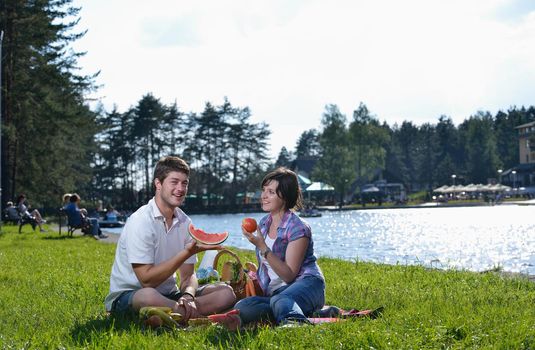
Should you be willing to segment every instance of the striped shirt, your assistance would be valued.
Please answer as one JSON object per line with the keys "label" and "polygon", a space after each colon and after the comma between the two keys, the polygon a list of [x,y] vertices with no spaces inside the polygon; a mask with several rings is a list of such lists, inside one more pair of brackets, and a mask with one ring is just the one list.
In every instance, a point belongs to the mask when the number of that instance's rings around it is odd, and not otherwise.
{"label": "striped shirt", "polygon": [[[309,238],[309,243],[300,269],[296,277],[296,281],[306,276],[316,276],[324,280],[322,272],[317,263],[317,259],[314,253],[313,243],[311,230],[309,225],[292,211],[288,210],[284,215],[277,230],[277,236],[273,244],[272,253],[283,261],[285,261],[287,247],[289,243],[303,237]],[[259,250],[257,247],[256,252],[257,259],[259,263],[258,278],[265,295],[269,295],[267,291],[270,281],[268,270],[261,259]],[[270,226],[273,220],[271,215],[267,215],[260,220],[259,226],[261,231],[265,239],[269,231]]]}

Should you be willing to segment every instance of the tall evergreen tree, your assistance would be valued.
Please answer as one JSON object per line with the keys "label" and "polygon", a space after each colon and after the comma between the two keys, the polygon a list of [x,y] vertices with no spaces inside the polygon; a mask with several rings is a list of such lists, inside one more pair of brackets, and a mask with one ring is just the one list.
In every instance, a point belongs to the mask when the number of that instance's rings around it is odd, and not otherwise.
{"label": "tall evergreen tree", "polygon": [[316,129],[311,129],[306,131],[305,131],[300,135],[296,144],[295,153],[297,158],[304,157],[317,157],[320,153],[319,134]]}
{"label": "tall evergreen tree", "polygon": [[477,183],[487,183],[488,178],[496,178],[498,168],[500,167],[495,138],[493,130],[493,119],[490,113],[479,112],[462,123],[459,128],[461,131],[466,157],[466,163],[465,168],[467,171],[467,179],[472,182]]}
{"label": "tall evergreen tree", "polygon": [[99,145],[99,149],[95,157],[93,168],[94,172],[92,187],[99,198],[103,200],[106,204],[111,203],[115,206],[126,208],[131,208],[135,207],[139,204],[134,195],[135,191],[135,148],[132,130],[134,115],[133,111],[129,111],[125,113],[120,113],[115,106],[114,109],[109,113],[104,112],[99,114],[99,126],[101,131],[96,137]]}
{"label": "tall evergreen tree", "polygon": [[526,109],[525,107],[519,108],[514,107],[505,112],[500,111],[495,115],[494,128],[497,146],[497,150],[501,164],[499,165],[505,169],[514,167],[519,161],[518,133],[517,126],[534,121],[535,121],[535,107],[532,106]]}
{"label": "tall evergreen tree", "polygon": [[408,173],[406,164],[404,162],[404,158],[403,156],[400,132],[400,128],[396,123],[389,131],[391,140],[388,144],[386,148],[385,169],[391,181],[397,182],[401,182],[408,186],[409,183],[409,179],[407,175]]}
{"label": "tall evergreen tree", "polygon": [[142,186],[146,202],[152,195],[152,170],[153,166],[161,156],[168,153],[172,147],[174,140],[170,138],[174,125],[168,118],[166,106],[161,103],[160,100],[149,93],[143,96],[136,106],[133,111],[134,118],[132,128],[132,137],[134,141],[137,158],[138,169],[141,173],[144,181]]}
{"label": "tall evergreen tree", "polygon": [[362,185],[370,180],[376,170],[384,169],[384,164],[386,156],[386,145],[389,141],[388,131],[380,125],[379,121],[372,115],[364,104],[360,103],[358,107],[353,113],[353,119],[349,126],[350,143],[352,148],[352,152],[354,159],[354,164],[358,182]]}
{"label": "tall evergreen tree", "polygon": [[349,136],[346,122],[346,116],[341,113],[336,105],[327,105],[321,121],[322,129],[319,140],[321,147],[321,154],[312,175],[314,179],[327,183],[333,186],[339,195],[340,206],[343,202],[343,199],[350,185],[356,177],[356,170],[354,164],[352,151],[349,141]]}
{"label": "tall evergreen tree", "polygon": [[190,122],[195,141],[186,147],[186,153],[192,157],[192,162],[197,178],[194,183],[196,190],[207,195],[208,205],[218,204],[224,202],[233,206],[238,188],[249,189],[249,176],[255,177],[267,168],[267,151],[268,145],[267,141],[270,134],[268,126],[263,123],[250,123],[250,112],[248,108],[234,108],[226,98],[222,106],[214,106],[210,103],[206,103],[204,111],[200,115],[192,114]]}
{"label": "tall evergreen tree", "polygon": [[419,138],[418,136],[419,146],[417,151],[419,156],[419,165],[417,170],[419,174],[419,180],[426,190],[431,191],[438,183],[433,173],[437,163],[437,154],[438,154],[436,138],[436,131],[435,126],[429,123],[425,123],[419,127]]}
{"label": "tall evergreen tree", "polygon": [[450,118],[445,116],[441,116],[436,126],[436,139],[438,151],[437,159],[437,163],[434,176],[440,184],[448,184],[451,180],[451,175],[455,174],[456,176],[463,177],[465,173],[460,164],[464,164],[462,152],[459,146],[459,137],[457,129]]}
{"label": "tall evergreen tree", "polygon": [[93,76],[84,76],[76,74],[77,60],[81,54],[73,51],[69,45],[84,34],[74,32],[78,19],[79,8],[72,6],[72,0],[43,0],[39,1],[3,0],[0,4],[0,28],[5,33],[3,49],[2,114],[2,181],[3,199],[11,199],[20,192],[25,192],[35,205],[54,206],[60,201],[61,194],[67,189],[81,188],[88,183],[91,176],[90,166],[95,148],[93,136],[96,132],[95,116],[84,102],[84,94],[93,88]]}
{"label": "tall evergreen tree", "polygon": [[276,168],[277,167],[290,167],[292,160],[292,156],[291,152],[288,151],[286,147],[283,146],[280,151],[277,159],[275,163]]}

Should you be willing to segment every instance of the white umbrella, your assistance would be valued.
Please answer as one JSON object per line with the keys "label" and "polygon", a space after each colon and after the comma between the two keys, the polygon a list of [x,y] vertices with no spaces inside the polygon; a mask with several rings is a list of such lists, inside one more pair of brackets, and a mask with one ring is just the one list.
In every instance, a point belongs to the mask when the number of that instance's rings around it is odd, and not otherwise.
{"label": "white umbrella", "polygon": [[320,182],[313,182],[311,185],[306,188],[307,193],[308,192],[317,191],[334,191],[334,187],[328,184],[327,184]]}
{"label": "white umbrella", "polygon": [[380,192],[380,189],[375,186],[370,186],[366,188],[361,191],[363,193],[369,193]]}
{"label": "white umbrella", "polygon": [[443,185],[443,186],[437,188],[432,191],[440,193],[445,193],[446,189],[448,189],[448,186],[447,185]]}
{"label": "white umbrella", "polygon": [[478,186],[474,184],[470,184],[464,187],[464,191],[469,192],[474,192],[478,191]]}

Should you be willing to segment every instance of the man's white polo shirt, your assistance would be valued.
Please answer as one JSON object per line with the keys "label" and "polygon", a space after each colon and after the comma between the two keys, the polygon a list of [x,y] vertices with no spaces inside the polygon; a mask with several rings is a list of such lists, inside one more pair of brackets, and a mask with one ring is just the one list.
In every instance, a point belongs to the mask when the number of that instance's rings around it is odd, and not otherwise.
{"label": "man's white polo shirt", "polygon": [[[116,253],[110,279],[110,291],[105,300],[106,309],[110,311],[114,300],[124,291],[141,289],[142,287],[134,272],[132,264],[159,264],[169,259],[179,253],[192,238],[188,233],[188,227],[191,222],[190,218],[180,209],[176,207],[172,225],[168,230],[166,226],[165,220],[153,198],[129,217],[123,229],[117,245]],[[167,294],[177,290],[176,272],[156,288],[161,294]],[[197,256],[193,255],[185,263],[194,265],[197,261]]]}

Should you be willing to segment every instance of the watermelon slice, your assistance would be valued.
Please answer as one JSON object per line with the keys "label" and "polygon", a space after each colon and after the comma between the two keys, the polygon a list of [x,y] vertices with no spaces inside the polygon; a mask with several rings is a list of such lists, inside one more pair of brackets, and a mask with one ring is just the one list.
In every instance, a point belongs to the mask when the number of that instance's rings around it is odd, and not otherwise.
{"label": "watermelon slice", "polygon": [[200,243],[210,245],[218,245],[224,242],[228,238],[229,234],[228,232],[216,233],[208,233],[201,229],[195,228],[191,223],[188,228],[189,228],[189,233],[193,239]]}

